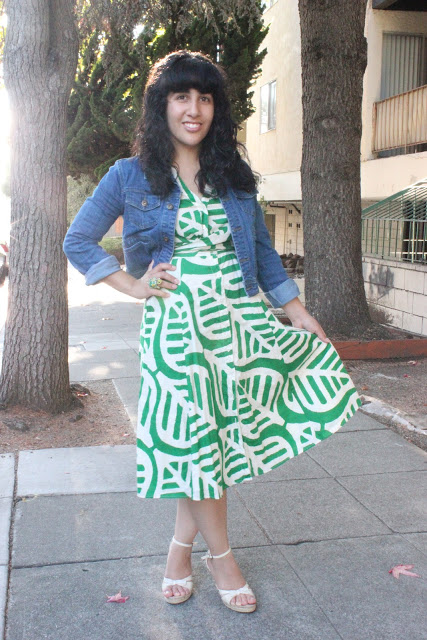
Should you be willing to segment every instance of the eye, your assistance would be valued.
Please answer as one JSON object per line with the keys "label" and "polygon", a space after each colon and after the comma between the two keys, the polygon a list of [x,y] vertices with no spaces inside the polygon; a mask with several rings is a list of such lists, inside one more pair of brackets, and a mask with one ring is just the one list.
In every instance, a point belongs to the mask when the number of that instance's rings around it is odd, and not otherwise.
{"label": "eye", "polygon": [[212,97],[210,95],[204,95],[200,97],[203,102],[210,103],[212,99]]}

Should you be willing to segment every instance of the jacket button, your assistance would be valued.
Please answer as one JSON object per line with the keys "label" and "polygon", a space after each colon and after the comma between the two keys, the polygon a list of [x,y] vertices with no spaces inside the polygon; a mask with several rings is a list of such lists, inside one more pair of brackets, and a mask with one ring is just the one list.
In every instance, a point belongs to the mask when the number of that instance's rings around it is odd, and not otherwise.
{"label": "jacket button", "polygon": [[143,207],[146,207],[148,203],[146,199],[142,200],[142,203],[141,203]]}
{"label": "jacket button", "polygon": [[164,237],[164,242],[169,242],[169,237],[167,236]]}
{"label": "jacket button", "polygon": [[167,204],[167,209],[171,210],[172,208],[173,210],[173,205],[170,203]]}

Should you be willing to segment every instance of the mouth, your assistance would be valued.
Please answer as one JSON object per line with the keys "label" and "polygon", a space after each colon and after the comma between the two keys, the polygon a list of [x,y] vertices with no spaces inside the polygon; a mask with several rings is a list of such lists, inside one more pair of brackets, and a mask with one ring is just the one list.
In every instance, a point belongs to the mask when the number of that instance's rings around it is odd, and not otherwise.
{"label": "mouth", "polygon": [[183,122],[183,125],[186,130],[192,132],[196,132],[200,130],[202,126],[202,124],[201,123]]}

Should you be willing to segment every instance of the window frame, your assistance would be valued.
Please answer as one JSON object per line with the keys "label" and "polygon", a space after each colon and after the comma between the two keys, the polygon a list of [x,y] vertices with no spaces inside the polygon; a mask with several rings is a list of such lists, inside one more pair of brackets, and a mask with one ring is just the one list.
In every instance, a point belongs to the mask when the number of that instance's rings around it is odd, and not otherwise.
{"label": "window frame", "polygon": [[[277,94],[277,80],[275,79],[260,86],[260,135],[276,129],[276,116]],[[268,91],[267,100],[265,94],[266,89]],[[263,105],[266,98],[266,105]]]}

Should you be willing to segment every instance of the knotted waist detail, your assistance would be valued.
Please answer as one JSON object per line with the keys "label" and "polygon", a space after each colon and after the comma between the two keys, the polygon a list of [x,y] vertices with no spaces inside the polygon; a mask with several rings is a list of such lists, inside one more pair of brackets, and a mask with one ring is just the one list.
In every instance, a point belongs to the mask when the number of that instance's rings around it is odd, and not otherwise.
{"label": "knotted waist detail", "polygon": [[212,246],[200,246],[194,247],[190,242],[186,245],[176,246],[173,253],[173,257],[187,257],[194,256],[200,253],[204,254],[216,252],[224,252],[235,251],[233,243],[228,241],[224,243],[213,244]]}

